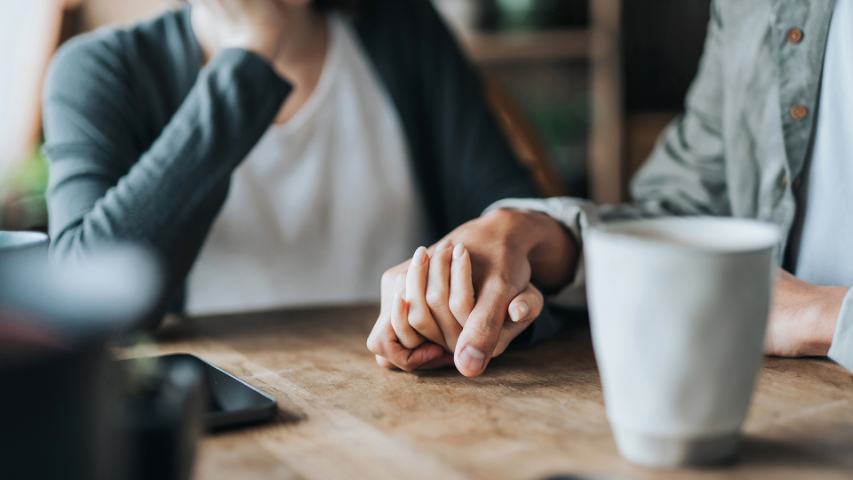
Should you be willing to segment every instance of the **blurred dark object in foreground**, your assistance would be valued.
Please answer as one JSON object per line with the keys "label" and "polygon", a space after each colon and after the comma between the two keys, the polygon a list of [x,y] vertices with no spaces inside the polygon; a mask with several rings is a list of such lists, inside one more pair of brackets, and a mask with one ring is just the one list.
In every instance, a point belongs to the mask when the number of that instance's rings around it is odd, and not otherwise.
{"label": "blurred dark object in foreground", "polygon": [[26,234],[2,234],[0,240],[0,390],[0,478],[61,479],[185,479],[190,477],[203,399],[199,374],[189,366],[178,365],[169,370],[153,370],[144,389],[135,384],[138,377],[119,370],[109,351],[109,345],[151,315],[160,301],[161,283],[157,262],[144,252],[130,248],[117,248],[72,264],[55,265],[48,262],[44,236],[25,240]]}
{"label": "blurred dark object in foreground", "polygon": [[204,428],[203,414],[206,407],[207,394],[203,380],[203,372],[193,363],[188,361],[167,363],[153,358],[137,361],[132,367],[126,362],[113,362],[113,366],[120,370],[124,379],[124,413],[122,417],[121,431],[129,440],[127,461],[124,469],[131,474],[126,477],[138,480],[154,479],[171,480],[185,480],[191,478],[197,441]]}

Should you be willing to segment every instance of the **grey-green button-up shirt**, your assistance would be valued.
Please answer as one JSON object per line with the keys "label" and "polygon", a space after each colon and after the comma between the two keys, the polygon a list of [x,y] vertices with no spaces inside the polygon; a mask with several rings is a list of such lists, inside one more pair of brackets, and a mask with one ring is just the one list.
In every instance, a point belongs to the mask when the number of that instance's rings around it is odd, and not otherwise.
{"label": "grey-green button-up shirt", "polygon": [[[797,185],[807,163],[814,130],[822,66],[834,0],[715,0],[712,6],[711,19],[699,70],[686,99],[685,112],[666,129],[649,159],[633,180],[630,188],[634,202],[622,205],[596,206],[578,199],[564,198],[544,200],[504,200],[489,208],[517,208],[542,211],[558,219],[580,238],[584,227],[590,222],[665,215],[713,215],[760,219],[776,224],[784,234],[777,250],[777,263],[782,265],[787,245],[792,238],[798,206]],[[853,372],[853,292],[852,288],[844,301],[829,356]]]}

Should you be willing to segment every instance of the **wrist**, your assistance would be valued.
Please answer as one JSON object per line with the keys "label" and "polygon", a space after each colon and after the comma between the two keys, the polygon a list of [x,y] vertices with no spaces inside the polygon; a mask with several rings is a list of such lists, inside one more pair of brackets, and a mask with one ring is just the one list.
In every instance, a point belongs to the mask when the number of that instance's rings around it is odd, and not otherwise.
{"label": "wrist", "polygon": [[575,273],[579,251],[579,247],[573,235],[556,220],[544,213],[502,209],[487,214],[508,225],[507,239],[510,248],[525,255],[530,263],[532,282],[545,291],[555,291],[570,283]]}
{"label": "wrist", "polygon": [[831,347],[841,308],[847,293],[847,288],[843,287],[815,286],[815,308],[812,327],[809,329],[806,349],[814,354],[822,356],[826,355]]}
{"label": "wrist", "polygon": [[560,223],[544,213],[531,214],[539,220],[538,225],[533,228],[540,233],[537,237],[538,242],[530,252],[528,258],[531,265],[533,282],[545,290],[551,292],[560,290],[572,282],[575,276],[580,252],[580,247],[574,235]]}

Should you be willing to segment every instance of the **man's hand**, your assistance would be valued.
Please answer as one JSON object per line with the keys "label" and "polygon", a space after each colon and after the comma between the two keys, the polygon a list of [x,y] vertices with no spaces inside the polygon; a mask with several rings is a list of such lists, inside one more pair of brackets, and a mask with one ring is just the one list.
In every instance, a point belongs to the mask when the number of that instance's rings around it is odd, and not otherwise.
{"label": "man's hand", "polygon": [[463,225],[446,236],[443,241],[465,245],[471,257],[474,286],[478,298],[460,333],[454,353],[454,361],[458,370],[465,376],[474,377],[482,373],[495,352],[506,348],[510,341],[522,332],[529,324],[510,330],[511,337],[501,346],[501,335],[511,300],[524,292],[532,280],[549,289],[566,285],[573,274],[577,257],[577,248],[571,235],[552,219],[542,214],[502,210],[498,210]]}
{"label": "man's hand", "polygon": [[[416,255],[410,267],[401,264],[383,275],[382,313],[368,341],[368,348],[378,355],[379,364],[390,363],[404,369],[420,368],[418,362],[431,366],[448,359],[432,348],[433,342],[423,343],[427,337],[451,347],[454,337],[452,328],[444,329],[448,310],[462,327],[457,336],[453,359],[460,373],[472,377],[481,374],[493,356],[502,352],[530,323],[526,320],[539,314],[535,302],[542,297],[538,291],[529,289],[531,278],[546,289],[556,289],[567,283],[574,272],[578,251],[575,241],[557,222],[542,214],[510,211],[495,211],[455,229],[433,249],[433,258],[424,250]],[[443,308],[443,293],[430,293],[433,279],[428,273],[420,273],[428,285],[424,291],[423,280],[415,286],[425,293],[423,302],[406,314],[409,325],[392,326],[392,307],[401,290],[411,285],[409,271],[432,269],[433,259],[444,259],[449,253],[444,245],[454,245],[452,272],[465,266],[464,260],[470,260],[476,303],[456,300],[468,296],[464,289],[464,282],[452,283],[447,296],[448,308]],[[418,294],[405,294],[409,304],[420,301]],[[506,321],[508,311],[511,318],[525,320],[515,325]],[[404,366],[389,358],[388,352],[403,361]],[[390,336],[398,330],[403,338]],[[435,273],[439,279],[446,275]]]}
{"label": "man's hand", "polygon": [[847,291],[846,287],[817,286],[803,281],[779,268],[774,298],[769,321],[765,345],[766,354],[789,357],[812,356],[825,356],[830,348],[838,316]]}

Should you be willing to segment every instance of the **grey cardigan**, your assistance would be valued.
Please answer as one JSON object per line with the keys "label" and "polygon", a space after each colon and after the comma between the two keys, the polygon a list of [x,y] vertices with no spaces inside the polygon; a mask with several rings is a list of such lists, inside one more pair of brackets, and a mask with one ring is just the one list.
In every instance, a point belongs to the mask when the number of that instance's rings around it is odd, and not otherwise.
{"label": "grey cardigan", "polygon": [[[160,254],[169,268],[170,289],[179,291],[227,195],[231,174],[267,129],[292,87],[262,59],[244,50],[225,50],[204,66],[190,23],[190,7],[130,27],[100,30],[71,40],[52,61],[44,93],[45,152],[50,162],[49,211],[52,254],[72,258],[112,242],[125,241],[145,244]],[[484,100],[480,81],[428,0],[363,0],[353,19],[360,41],[399,113],[419,188],[433,232],[425,245],[466,220],[477,217],[491,203],[503,197],[537,195],[536,189],[527,171],[517,161]]]}

